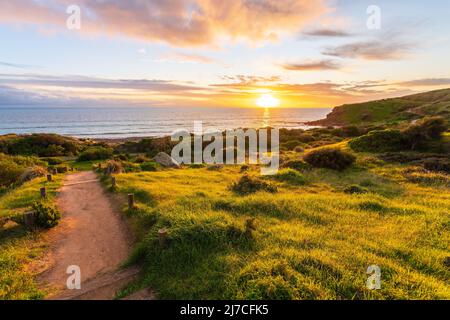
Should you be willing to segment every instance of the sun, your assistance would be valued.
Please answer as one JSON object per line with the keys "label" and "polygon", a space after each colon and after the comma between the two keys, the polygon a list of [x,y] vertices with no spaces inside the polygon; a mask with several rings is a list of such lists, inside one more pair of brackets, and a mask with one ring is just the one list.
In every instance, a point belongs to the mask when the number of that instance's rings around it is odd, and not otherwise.
{"label": "sun", "polygon": [[260,107],[264,108],[268,108],[277,107],[280,103],[279,99],[275,98],[272,94],[263,94],[256,100],[256,104]]}

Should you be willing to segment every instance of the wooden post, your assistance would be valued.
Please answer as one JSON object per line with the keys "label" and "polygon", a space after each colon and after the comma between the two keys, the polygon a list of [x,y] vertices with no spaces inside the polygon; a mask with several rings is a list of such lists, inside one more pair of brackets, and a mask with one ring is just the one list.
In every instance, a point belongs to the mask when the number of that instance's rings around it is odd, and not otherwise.
{"label": "wooden post", "polygon": [[43,186],[40,190],[41,198],[46,198],[47,194],[46,196],[46,188],[44,187]]}
{"label": "wooden post", "polygon": [[27,212],[23,214],[23,218],[24,224],[27,228],[33,228],[36,226],[37,218],[37,214],[34,212]]}
{"label": "wooden post", "polygon": [[47,180],[48,182],[52,182],[52,175],[50,174],[47,175]]}
{"label": "wooden post", "polygon": [[134,198],[134,194],[128,194],[128,206],[130,210],[133,210],[135,207]]}
{"label": "wooden post", "polygon": [[113,177],[111,178],[112,188],[116,188],[116,177]]}
{"label": "wooden post", "polygon": [[158,237],[160,246],[165,246],[166,244],[167,236],[168,232],[166,228],[165,228],[158,230]]}

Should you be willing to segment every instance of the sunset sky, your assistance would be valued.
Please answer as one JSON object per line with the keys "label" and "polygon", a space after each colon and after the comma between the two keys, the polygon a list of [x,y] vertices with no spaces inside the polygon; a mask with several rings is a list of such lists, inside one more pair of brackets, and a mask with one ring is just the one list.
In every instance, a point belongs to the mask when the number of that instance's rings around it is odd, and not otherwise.
{"label": "sunset sky", "polygon": [[[280,100],[279,107],[332,107],[340,104],[402,95],[417,92],[450,87],[450,3],[446,0],[425,1],[421,0],[351,0],[318,1],[302,0],[142,0],[1,0],[0,5],[0,106],[107,106],[254,107],[263,94],[270,94]],[[66,8],[73,3],[81,8],[81,30],[68,30]],[[381,28],[373,30],[365,26],[369,15],[366,11],[369,5],[377,5],[381,10]]]}

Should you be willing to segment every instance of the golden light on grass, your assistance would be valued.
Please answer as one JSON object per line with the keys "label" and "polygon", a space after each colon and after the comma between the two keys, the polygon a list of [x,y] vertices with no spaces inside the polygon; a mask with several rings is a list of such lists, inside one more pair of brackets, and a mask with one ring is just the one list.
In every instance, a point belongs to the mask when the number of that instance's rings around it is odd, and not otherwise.
{"label": "golden light on grass", "polygon": [[260,107],[265,108],[270,108],[277,107],[280,103],[279,99],[275,98],[272,94],[263,94],[256,100],[256,104]]}

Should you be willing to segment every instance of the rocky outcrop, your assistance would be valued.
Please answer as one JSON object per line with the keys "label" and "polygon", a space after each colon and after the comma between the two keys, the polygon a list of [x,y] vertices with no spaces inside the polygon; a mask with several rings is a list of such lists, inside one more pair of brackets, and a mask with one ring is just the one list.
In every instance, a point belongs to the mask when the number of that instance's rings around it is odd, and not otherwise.
{"label": "rocky outcrop", "polygon": [[161,165],[165,167],[175,168],[179,168],[180,166],[180,164],[170,156],[162,151],[155,156],[153,160]]}

